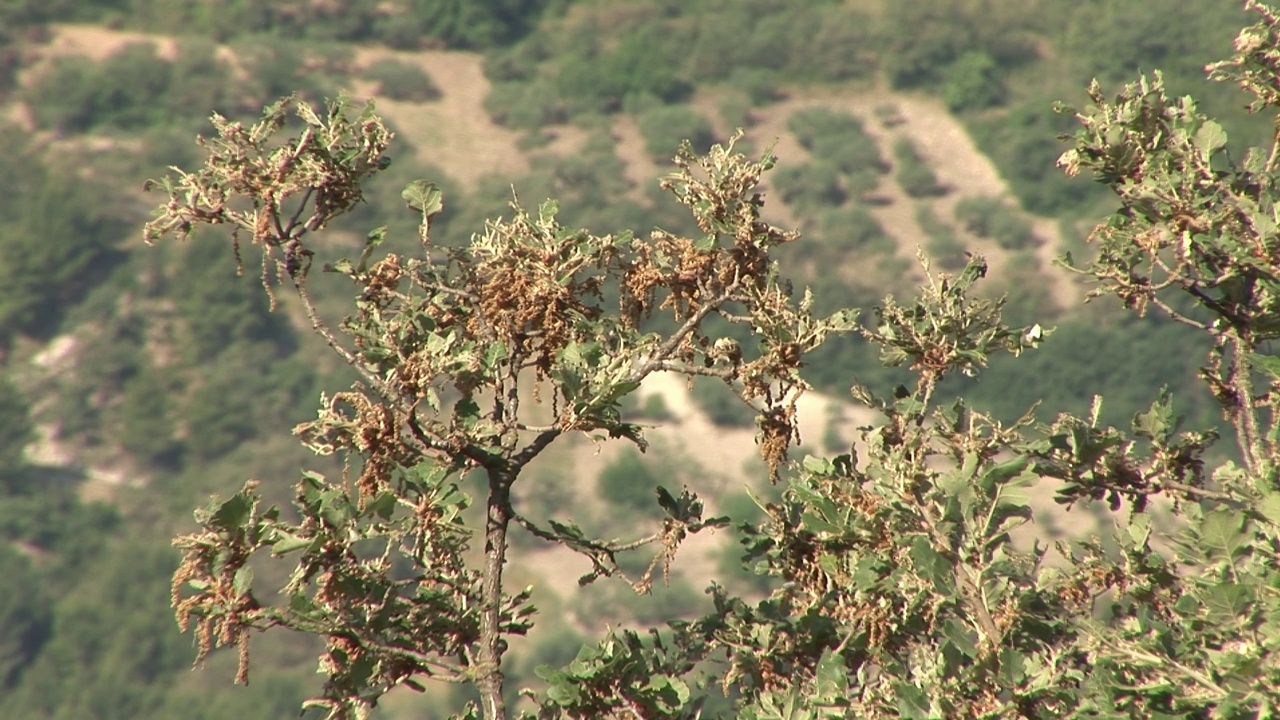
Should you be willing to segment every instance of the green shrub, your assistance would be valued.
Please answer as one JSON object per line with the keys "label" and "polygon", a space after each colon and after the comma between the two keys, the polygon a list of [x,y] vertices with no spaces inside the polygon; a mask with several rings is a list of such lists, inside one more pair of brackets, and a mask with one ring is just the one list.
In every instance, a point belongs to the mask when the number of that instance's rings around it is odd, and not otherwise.
{"label": "green shrub", "polygon": [[963,268],[967,262],[966,248],[952,227],[938,218],[927,204],[920,204],[916,211],[916,220],[927,237],[925,249],[932,262],[943,269],[954,272]]}
{"label": "green shrub", "polygon": [[955,206],[954,214],[956,219],[964,229],[981,237],[991,237],[992,219],[1004,208],[1003,203],[998,197],[984,196],[974,196],[961,199]]}
{"label": "green shrub", "polygon": [[571,114],[586,111],[616,112],[621,109],[624,100],[628,95],[648,93],[668,103],[686,99],[692,90],[691,85],[679,77],[679,66],[676,58],[662,50],[663,32],[661,28],[649,27],[628,35],[613,49],[571,55],[564,60],[556,82],[560,94],[565,100]]}
{"label": "green shrub", "polygon": [[493,82],[525,82],[533,80],[537,73],[538,65],[549,58],[547,35],[533,35],[518,43],[506,48],[496,49],[485,54],[483,68],[485,76]]}
{"label": "green shrub", "polygon": [[707,378],[697,378],[694,382],[690,397],[699,410],[714,424],[725,427],[754,427],[756,413],[741,400],[735,392],[720,381]]}
{"label": "green shrub", "polygon": [[763,107],[774,103],[784,98],[786,94],[780,90],[778,74],[774,71],[763,68],[740,67],[734,69],[730,76],[728,84],[732,87],[744,93],[754,107]]}
{"label": "green shrub", "polygon": [[862,253],[880,254],[893,253],[896,248],[895,242],[869,210],[861,206],[832,209],[821,214],[818,229],[823,242],[843,252],[846,259],[859,257]]}
{"label": "green shrub", "polygon": [[961,56],[946,69],[943,88],[943,100],[952,111],[981,110],[1001,103],[1005,96],[1005,89],[997,74],[997,65],[989,55],[980,51],[970,51]]}
{"label": "green shrub", "polygon": [[824,108],[814,108],[795,112],[788,120],[788,128],[801,144],[815,157],[831,163],[847,174],[870,171],[884,172],[887,167],[873,138],[866,134],[861,120],[852,115]]}
{"label": "green shrub", "polygon": [[648,154],[656,160],[666,160],[674,155],[682,140],[689,140],[695,151],[704,152],[715,140],[714,131],[709,121],[703,116],[687,106],[660,106],[647,111],[637,117],[637,123]]}
{"label": "green shrub", "polygon": [[33,662],[53,631],[53,605],[55,598],[50,596],[41,573],[28,555],[6,541],[0,544],[0,575],[5,586],[13,591],[0,594],[0,688],[12,688],[25,668]]}
{"label": "green shrub", "polygon": [[830,163],[818,160],[800,165],[791,165],[780,167],[774,175],[773,182],[780,198],[798,214],[808,214],[820,209],[840,205],[846,198],[839,169]]}
{"label": "green shrub", "polygon": [[[83,132],[98,128],[133,131],[156,127],[169,127],[182,120],[204,120],[212,109],[231,116],[244,105],[247,97],[256,103],[260,98],[252,92],[245,92],[229,67],[216,56],[216,47],[208,41],[185,40],[179,44],[176,59],[171,62],[160,57],[154,44],[148,42],[130,43],[100,62],[77,56],[59,58],[23,93],[38,123],[61,132]],[[302,87],[300,76],[293,75],[281,79],[276,89]]]}
{"label": "green shrub", "polygon": [[112,248],[124,232],[108,189],[81,180],[73,171],[48,169],[34,161],[23,167],[23,177],[11,178],[6,190],[10,202],[0,204],[0,254],[7,259],[0,267],[0,343],[17,333],[48,335],[56,331],[63,312],[105,278],[122,258]]}
{"label": "green shrub", "polygon": [[1007,207],[992,219],[991,233],[993,238],[999,246],[1007,250],[1020,250],[1029,248],[1037,244],[1037,239],[1028,220],[1015,210]]}
{"label": "green shrub", "polygon": [[537,130],[547,125],[565,123],[569,118],[564,104],[558,93],[545,82],[499,82],[493,84],[483,103],[487,113],[495,123],[509,127],[527,130]]}
{"label": "green shrub", "polygon": [[618,511],[648,515],[657,512],[655,489],[662,481],[661,475],[634,450],[629,448],[602,469],[597,479],[597,488],[600,495],[613,509],[611,513]]}
{"label": "green shrub", "polygon": [[3,479],[15,471],[24,463],[23,456],[25,446],[35,438],[34,426],[30,418],[30,408],[29,403],[8,375],[0,374],[0,490],[4,485]]}
{"label": "green shrub", "polygon": [[1033,245],[1036,239],[1032,231],[1031,224],[1016,210],[997,197],[968,197],[958,202],[955,208],[955,216],[965,229],[981,237],[994,239],[1000,247],[1010,250],[1023,249]]}
{"label": "green shrub", "polygon": [[533,130],[524,133],[516,140],[517,148],[523,152],[531,152],[545,147],[552,143],[556,139],[556,135],[551,132],[537,130]]}
{"label": "green shrub", "polygon": [[740,92],[732,92],[723,97],[717,107],[720,118],[724,125],[730,128],[748,128],[754,125],[756,121],[753,111],[754,104],[749,96]]}
{"label": "green shrub", "polygon": [[222,372],[211,377],[192,395],[185,410],[185,418],[188,434],[187,445],[197,461],[208,462],[217,459],[254,435],[257,420],[245,410],[260,400],[252,391],[248,390],[244,379],[231,372]]}
{"label": "green shrub", "polygon": [[365,69],[362,73],[363,77],[377,83],[375,93],[396,101],[417,102],[425,102],[437,99],[441,96],[440,90],[428,74],[416,65],[388,58],[376,62]]}
{"label": "green shrub", "polygon": [[831,403],[826,407],[826,417],[821,442],[824,453],[835,455],[848,451],[850,444],[842,435],[839,427],[841,412],[838,405]]}
{"label": "green shrub", "polygon": [[598,624],[617,625],[627,623],[662,623],[695,615],[704,610],[707,603],[706,596],[682,577],[673,576],[669,583],[660,581],[655,583],[650,594],[639,595],[630,587],[621,583],[595,583],[583,591],[580,603],[580,614]]}
{"label": "green shrub", "polygon": [[892,103],[883,103],[876,106],[873,111],[875,116],[882,126],[889,128],[895,127],[905,122],[898,106]]}
{"label": "green shrub", "polygon": [[674,419],[674,415],[668,406],[664,396],[660,393],[653,393],[646,396],[640,408],[640,416],[645,419],[657,421],[665,421]]}
{"label": "green shrub", "polygon": [[141,461],[153,466],[174,467],[180,458],[181,445],[175,438],[175,419],[171,411],[169,396],[171,390],[165,386],[163,379],[155,368],[143,366],[124,386],[119,411],[119,441],[122,447]]}
{"label": "green shrub", "polygon": [[877,171],[871,168],[864,168],[845,173],[843,185],[846,193],[849,197],[857,199],[865,199],[872,195],[880,186],[880,177]]}
{"label": "green shrub", "polygon": [[894,143],[893,154],[897,163],[896,182],[910,196],[915,198],[939,196],[946,193],[946,188],[940,184],[934,172],[920,155],[909,138],[901,137]]}
{"label": "green shrub", "polygon": [[866,135],[862,123],[855,115],[819,107],[797,111],[788,118],[787,128],[797,139],[801,146],[811,151],[815,150],[823,140],[843,140]]}
{"label": "green shrub", "polygon": [[1108,196],[1103,188],[1082,178],[1070,178],[1056,169],[1055,162],[1063,151],[1062,143],[1054,137],[1072,128],[1071,119],[1063,114],[1054,114],[1051,100],[1043,98],[1028,98],[997,117],[983,117],[969,121],[969,129],[977,145],[995,164],[1011,191],[1026,210],[1039,215],[1059,216],[1065,213],[1080,213]]}
{"label": "green shrub", "polygon": [[[572,507],[576,499],[576,489],[572,477],[551,468],[541,468],[530,480],[529,484],[514,494],[514,505],[522,515],[540,523],[550,519],[562,519],[566,517],[566,508]],[[545,541],[529,534],[518,540],[523,547],[546,547]]]}

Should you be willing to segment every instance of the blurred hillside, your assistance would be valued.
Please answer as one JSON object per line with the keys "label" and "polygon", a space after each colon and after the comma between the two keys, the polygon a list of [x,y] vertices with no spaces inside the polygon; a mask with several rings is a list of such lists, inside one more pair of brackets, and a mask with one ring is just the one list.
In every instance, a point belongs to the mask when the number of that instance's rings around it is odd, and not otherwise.
{"label": "blurred hillside", "polygon": [[[146,248],[139,229],[154,201],[141,188],[171,165],[193,167],[210,111],[245,120],[282,94],[371,98],[399,132],[391,167],[368,187],[368,203],[330,234],[335,247],[357,248],[366,231],[387,224],[393,249],[413,251],[415,218],[398,197],[405,182],[424,177],[446,188],[446,210],[433,230],[438,242],[462,243],[516,196],[529,205],[555,196],[564,222],[604,232],[626,228],[689,231],[690,222],[655,182],[681,138],[702,149],[744,127],[744,146],[781,158],[769,181],[768,214],[805,234],[783,257],[793,275],[811,284],[821,311],[844,304],[869,308],[886,292],[909,293],[919,276],[918,250],[938,269],[956,269],[971,250],[991,259],[990,291],[1005,294],[1013,320],[1058,327],[1039,352],[942,389],[1009,419],[1041,399],[1040,414],[1084,409],[1101,390],[1105,421],[1122,424],[1167,384],[1192,425],[1220,422],[1209,398],[1191,389],[1202,348],[1175,324],[1131,323],[1110,307],[1081,304],[1086,290],[1050,262],[1064,252],[1085,260],[1088,230],[1111,211],[1109,199],[1085,179],[1068,180],[1053,166],[1071,115],[1053,113],[1053,101],[1077,102],[1095,76],[1109,93],[1139,72],[1161,67],[1172,91],[1200,96],[1239,147],[1269,135],[1266,123],[1245,114],[1227,89],[1204,82],[1201,66],[1224,55],[1244,15],[1220,0],[936,0],[908,3],[873,0],[363,0],[276,3],[263,0],[13,0],[0,6],[0,152],[6,168],[0,210],[0,716],[19,718],[262,718],[291,716],[314,684],[314,649],[295,639],[265,639],[248,689],[230,686],[232,658],[214,655],[207,673],[186,672],[193,652],[168,612],[171,535],[187,528],[192,508],[257,476],[287,505],[299,467],[337,471],[298,447],[286,430],[313,415],[318,395],[352,379],[287,300],[271,314],[250,252],[240,273],[226,238]],[[642,457],[618,445],[595,451],[585,441],[544,464],[523,504],[538,515],[588,495],[601,530],[651,511],[653,484],[687,484],[707,493],[715,509],[746,521],[757,511],[745,488],[766,497],[741,409],[709,387],[645,387],[630,412],[655,426],[655,450]],[[683,558],[689,571],[651,598],[632,598],[625,587],[601,586],[570,595],[577,572],[531,543],[523,551],[554,571],[538,574],[517,559],[514,582],[540,583],[543,617],[512,687],[534,682],[533,667],[573,657],[584,629],[691,612],[710,573],[736,565],[734,539],[723,534]],[[870,416],[846,402],[852,379],[887,389],[898,381],[857,338],[846,338],[814,358],[807,376],[817,388],[803,439],[813,453],[847,446]],[[316,290],[331,320],[342,318],[351,291],[329,277]],[[422,712],[418,699],[396,697],[381,717]],[[732,580],[750,588],[758,579],[738,571]]]}

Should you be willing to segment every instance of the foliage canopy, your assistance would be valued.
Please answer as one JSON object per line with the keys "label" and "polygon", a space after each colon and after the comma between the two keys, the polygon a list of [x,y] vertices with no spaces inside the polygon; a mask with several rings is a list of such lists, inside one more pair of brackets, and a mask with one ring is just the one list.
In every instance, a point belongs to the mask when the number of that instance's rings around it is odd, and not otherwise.
{"label": "foliage canopy", "polygon": [[[643,632],[616,630],[585,646],[571,663],[539,670],[548,687],[526,693],[534,717],[754,718],[1259,717],[1280,705],[1280,361],[1267,350],[1280,333],[1276,185],[1280,139],[1237,160],[1226,152],[1227,133],[1186,98],[1169,98],[1157,73],[1107,99],[1095,84],[1061,165],[1070,174],[1086,171],[1115,192],[1120,208],[1092,234],[1100,252],[1082,272],[1139,314],[1155,310],[1208,336],[1212,346],[1201,374],[1232,426],[1238,459],[1209,467],[1206,454],[1217,433],[1183,430],[1166,392],[1122,430],[1101,422],[1101,399],[1087,415],[1003,423],[935,393],[944,376],[980,374],[992,355],[1035,347],[1048,330],[1006,325],[998,302],[972,295],[987,266],[976,257],[954,275],[928,273],[917,298],[884,297],[863,327],[851,309],[816,315],[810,292],[794,293],[771,253],[797,237],[761,220],[758,184],[774,160],[746,158],[731,141],[699,156],[686,143],[662,186],[690,211],[699,232],[598,235],[560,225],[554,201],[491,221],[463,247],[437,247],[430,232],[444,199],[431,182],[411,182],[402,197],[420,220],[420,250],[412,256],[382,252],[386,229],[372,230],[361,257],[317,264],[315,234],[361,200],[361,183],[384,166],[390,134],[376,115],[338,100],[321,111],[288,97],[249,127],[217,118],[205,166],[156,183],[169,197],[147,229],[148,240],[221,224],[261,251],[264,287],[292,287],[317,331],[360,377],[348,390],[324,396],[319,417],[296,430],[310,449],[345,460],[341,478],[303,472],[291,514],[264,502],[257,481],[197,512],[200,530],[175,539],[184,559],[174,576],[173,604],[182,626],[195,625],[201,657],[220,644],[238,646],[245,680],[251,631],[283,626],[321,637],[325,693],[310,702],[334,718],[363,717],[390,688],[438,680],[472,685],[481,699],[464,716],[505,719],[515,708],[503,678],[507,637],[527,633],[537,616],[531,592],[503,585],[512,533],[525,532],[588,557],[593,569],[582,582],[621,578],[642,594],[668,569],[686,536],[722,525],[691,492],[657,488],[663,517],[638,540],[595,539],[571,520],[522,516],[510,500],[529,463],[555,441],[576,433],[645,445],[642,427],[623,420],[620,403],[655,371],[713,378],[732,388],[755,412],[760,453],[783,498],[763,505],[764,519],[738,527],[750,566],[783,582],[757,601],[712,584],[713,613]],[[791,459],[804,358],[830,337],[853,332],[877,347],[884,364],[909,368],[914,380],[883,393],[854,384],[853,396],[882,414],[856,452]],[[1280,12],[1250,1],[1261,20],[1241,33],[1234,57],[1211,72],[1248,90],[1258,111],[1280,112]],[[1026,548],[1013,535],[1031,520],[1031,493],[1051,487],[1064,505],[1099,499],[1128,512],[1107,537]],[[307,284],[317,266],[346,277],[355,285],[355,311],[333,329],[312,303]],[[292,558],[279,602],[254,583],[255,555]],[[651,549],[642,573],[629,572],[620,556]],[[478,526],[463,511],[477,498],[485,509]],[[716,328],[748,329],[749,343]],[[1152,521],[1156,499],[1172,521]]]}

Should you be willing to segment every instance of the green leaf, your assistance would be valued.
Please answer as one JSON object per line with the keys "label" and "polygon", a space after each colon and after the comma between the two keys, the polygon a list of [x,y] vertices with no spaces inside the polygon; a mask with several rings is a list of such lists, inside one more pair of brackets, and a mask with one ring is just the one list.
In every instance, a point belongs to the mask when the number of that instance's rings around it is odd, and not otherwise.
{"label": "green leaf", "polygon": [[301,616],[315,618],[324,614],[316,602],[303,591],[299,591],[290,596],[289,607],[290,611]]}
{"label": "green leaf", "polygon": [[924,537],[917,537],[912,544],[910,551],[910,555],[914,563],[916,571],[924,578],[932,582],[939,593],[946,594],[951,594],[954,586],[954,578],[951,565],[940,553],[935,550],[928,539]]}
{"label": "green leaf", "polygon": [[221,504],[211,517],[210,523],[214,527],[228,533],[232,533],[243,528],[251,513],[255,499],[250,495],[248,490],[243,490]]}
{"label": "green leaf", "polygon": [[897,683],[895,687],[899,716],[903,720],[924,720],[932,717],[930,710],[930,704],[927,697],[921,689],[906,683]]}
{"label": "green leaf", "polygon": [[819,475],[830,475],[833,468],[832,463],[828,460],[810,455],[806,455],[802,462],[803,467],[810,472]]}
{"label": "green leaf", "polygon": [[594,367],[598,365],[603,352],[602,347],[599,342],[587,342],[583,343],[571,342],[561,350],[560,358],[564,363],[584,367]]}
{"label": "green leaf", "polygon": [[1280,493],[1276,492],[1268,492],[1263,497],[1261,501],[1258,505],[1258,511],[1269,521],[1275,525],[1280,525]]}
{"label": "green leaf", "polygon": [[1223,624],[1229,627],[1234,625],[1245,618],[1253,601],[1253,594],[1248,586],[1232,583],[1223,583],[1206,588],[1202,596],[1203,605],[1210,620],[1217,624]]}
{"label": "green leaf", "polygon": [[433,489],[449,475],[450,469],[433,461],[427,460],[413,466],[398,469],[401,475],[407,485],[419,491]]}
{"label": "green leaf", "polygon": [[1227,145],[1228,138],[1227,134],[1220,124],[1212,120],[1207,120],[1195,134],[1194,141],[1195,147],[1208,157]]}
{"label": "green leaf", "polygon": [[480,412],[480,408],[474,399],[470,396],[466,396],[457,401],[454,406],[453,411],[455,418],[459,420],[463,426],[468,428],[474,425],[479,418]]}
{"label": "green leaf", "polygon": [[1280,357],[1259,354],[1257,353],[1249,353],[1248,358],[1254,369],[1264,372],[1272,377],[1273,379],[1280,380]]}
{"label": "green leaf", "polygon": [[1172,407],[1172,399],[1167,387],[1161,389],[1159,398],[1150,407],[1146,412],[1135,414],[1132,425],[1135,434],[1150,439],[1158,444],[1166,443],[1171,433],[1177,430],[1178,420],[1174,417]]}
{"label": "green leaf", "polygon": [[943,625],[942,634],[962,653],[971,659],[977,657],[978,653],[976,644],[977,634],[953,618],[948,618]]}
{"label": "green leaf", "polygon": [[401,193],[402,198],[410,208],[421,213],[427,220],[443,210],[443,193],[434,183],[422,180],[415,180],[407,185]]}
{"label": "green leaf", "polygon": [[677,517],[679,512],[679,508],[676,500],[665,487],[658,485],[655,489],[659,505],[672,517]]}
{"label": "green leaf", "polygon": [[[377,228],[369,232],[366,237],[366,242],[359,260],[358,271],[362,273],[366,271],[369,258],[371,257],[373,250],[383,243],[388,233],[388,229],[385,225]],[[341,260],[337,263],[346,263],[349,271],[342,273],[350,275],[350,262],[345,260]],[[342,272],[336,268],[338,264],[334,264],[335,271]]]}
{"label": "green leaf", "polygon": [[235,571],[233,578],[233,590],[238,597],[248,594],[252,584],[253,576],[253,572],[251,568],[247,566],[242,566]]}
{"label": "green leaf", "polygon": [[332,263],[326,263],[323,269],[326,272],[335,273],[350,276],[354,273],[355,269],[352,263],[349,259],[340,259]]}
{"label": "green leaf", "polygon": [[871,556],[867,556],[858,559],[853,572],[852,579],[854,589],[864,591],[873,589],[880,583],[885,565],[882,559]]}
{"label": "green leaf", "polygon": [[506,345],[501,342],[495,341],[487,349],[485,355],[485,366],[487,370],[491,372],[497,367],[498,363],[508,356]]}
{"label": "green leaf", "polygon": [[1207,549],[1223,554],[1229,559],[1243,548],[1249,538],[1242,530],[1245,519],[1243,513],[1221,510],[1206,513],[1199,529],[1199,537],[1201,542]]}
{"label": "green leaf", "polygon": [[993,466],[981,476],[978,483],[980,488],[989,496],[993,496],[997,488],[1025,471],[1031,463],[1031,458],[1027,456],[1021,456]]}
{"label": "green leaf", "polygon": [[817,514],[810,512],[804,512],[801,519],[804,529],[815,534],[838,534],[841,529],[836,525]]}
{"label": "green leaf", "polygon": [[278,556],[306,547],[312,543],[312,538],[307,538],[282,532],[279,532],[275,541],[272,545],[272,553]]}
{"label": "green leaf", "polygon": [[585,535],[581,528],[575,523],[563,523],[549,519],[548,524],[560,535],[564,537],[580,540],[585,540]]}
{"label": "green leaf", "polygon": [[574,685],[570,684],[566,679],[556,684],[552,685],[547,689],[546,694],[549,699],[561,705],[568,705],[577,703],[580,698],[580,692]]}
{"label": "green leaf", "polygon": [[394,512],[396,505],[396,496],[390,492],[383,492],[370,502],[366,504],[365,511],[365,515],[374,514],[384,519],[390,519]]}
{"label": "green leaf", "polygon": [[1021,684],[1026,676],[1025,664],[1022,652],[1009,646],[1001,650],[999,654],[999,672],[1003,682],[1008,686],[1015,686]]}
{"label": "green leaf", "polygon": [[849,673],[842,657],[827,647],[823,652],[816,669],[816,681],[817,691],[821,699],[841,699],[847,694]]}
{"label": "green leaf", "polygon": [[691,695],[690,689],[686,683],[679,678],[672,677],[667,679],[667,687],[675,694],[677,702],[676,707],[682,706],[687,703]]}
{"label": "green leaf", "polygon": [[332,527],[341,528],[347,525],[351,517],[351,506],[346,496],[335,492],[325,494],[321,499],[319,509],[320,516]]}
{"label": "green leaf", "polygon": [[539,205],[539,220],[542,222],[550,222],[555,218],[559,211],[558,203],[554,200],[548,199]]}

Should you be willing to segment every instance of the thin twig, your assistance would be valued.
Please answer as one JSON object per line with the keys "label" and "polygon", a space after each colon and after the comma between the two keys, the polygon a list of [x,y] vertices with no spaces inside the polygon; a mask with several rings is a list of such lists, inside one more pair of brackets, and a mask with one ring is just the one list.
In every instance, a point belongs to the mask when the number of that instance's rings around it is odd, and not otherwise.
{"label": "thin twig", "polygon": [[[298,207],[290,218],[287,227],[283,229],[282,239],[294,239],[292,234],[297,225],[302,213],[306,208],[315,190],[315,187],[308,187],[302,198]],[[306,230],[304,226],[303,233]],[[302,233],[297,236],[301,237]]]}
{"label": "thin twig", "polygon": [[1251,369],[1247,357],[1247,347],[1249,343],[1238,328],[1233,328],[1230,335],[1232,339],[1233,366],[1232,375],[1237,388],[1235,405],[1237,426],[1240,434],[1239,442],[1247,469],[1252,473],[1256,473],[1261,466],[1261,461],[1257,456],[1258,449],[1256,419],[1252,390]]}
{"label": "thin twig", "polygon": [[1208,332],[1212,330],[1210,325],[1190,318],[1175,310],[1162,300],[1153,295],[1148,299],[1158,307],[1171,319],[1177,322],[1190,326],[1199,330]]}
{"label": "thin twig", "polygon": [[1158,483],[1161,487],[1188,495],[1196,498],[1214,500],[1225,502],[1239,502],[1240,498],[1224,492],[1206,489],[1174,481],[1164,481]]}
{"label": "thin twig", "polygon": [[296,292],[302,301],[305,312],[312,325],[313,330],[323,338],[330,347],[342,357],[344,361],[362,377],[380,396],[394,407],[406,409],[405,404],[388,386],[385,380],[375,374],[365,366],[363,362],[341,344],[321,318],[313,302],[304,279],[291,277]]}
{"label": "thin twig", "polygon": [[669,361],[661,361],[653,367],[653,371],[671,371],[686,375],[697,375],[713,377],[728,381],[736,379],[738,374],[737,368],[733,367],[710,368]]}

